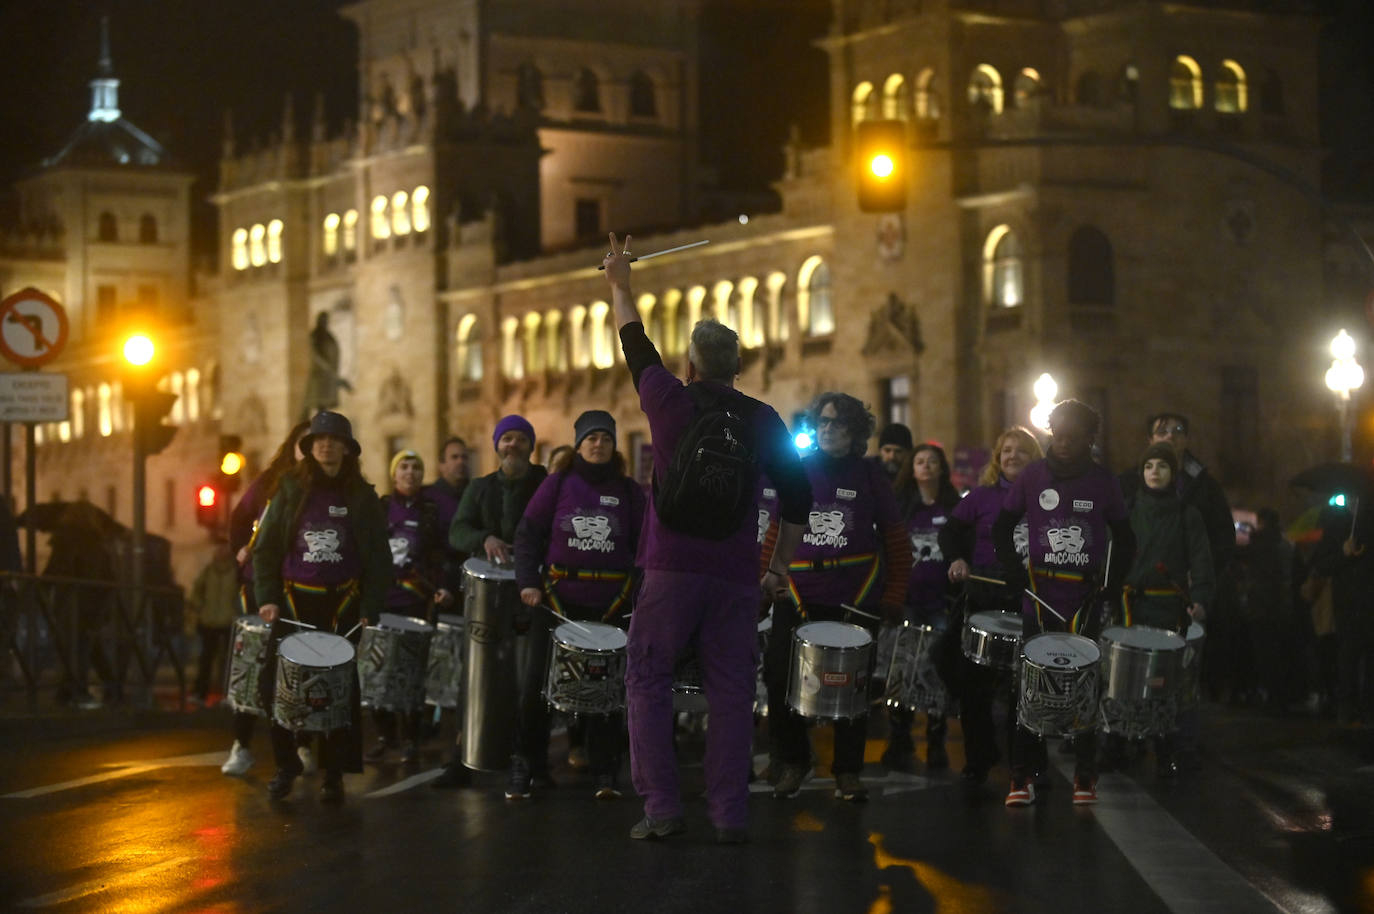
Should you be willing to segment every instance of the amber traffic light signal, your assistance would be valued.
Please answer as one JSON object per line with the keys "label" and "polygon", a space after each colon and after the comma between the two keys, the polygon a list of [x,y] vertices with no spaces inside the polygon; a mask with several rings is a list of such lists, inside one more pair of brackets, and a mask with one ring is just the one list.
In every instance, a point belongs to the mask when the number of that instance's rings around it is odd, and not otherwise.
{"label": "amber traffic light signal", "polygon": [[220,457],[219,468],[221,476],[220,480],[221,486],[225,492],[236,492],[240,486],[246,466],[246,458],[241,451],[242,443],[241,437],[237,435],[220,435]]}
{"label": "amber traffic light signal", "polygon": [[898,212],[906,209],[910,155],[905,122],[900,120],[864,120],[855,125],[855,160],[858,206],[862,212]]}

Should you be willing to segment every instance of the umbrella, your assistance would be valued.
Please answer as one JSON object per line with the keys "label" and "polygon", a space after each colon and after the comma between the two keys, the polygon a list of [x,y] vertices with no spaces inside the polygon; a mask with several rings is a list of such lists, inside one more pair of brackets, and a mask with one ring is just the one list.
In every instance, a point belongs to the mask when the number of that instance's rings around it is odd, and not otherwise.
{"label": "umbrella", "polygon": [[1367,468],[1350,463],[1335,462],[1316,465],[1297,474],[1289,481],[1292,485],[1313,490],[1319,494],[1342,493],[1354,496],[1374,490],[1374,477]]}
{"label": "umbrella", "polygon": [[60,528],[70,529],[81,528],[100,534],[116,534],[126,529],[106,512],[87,501],[66,502],[62,501],[52,501],[33,505],[25,509],[16,519],[18,526],[30,526],[39,531],[52,532]]}

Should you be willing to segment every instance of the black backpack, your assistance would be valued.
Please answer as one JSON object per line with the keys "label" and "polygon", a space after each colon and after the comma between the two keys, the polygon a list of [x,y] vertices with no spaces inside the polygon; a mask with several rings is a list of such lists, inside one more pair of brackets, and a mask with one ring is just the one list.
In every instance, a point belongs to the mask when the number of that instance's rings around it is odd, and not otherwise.
{"label": "black backpack", "polygon": [[751,420],[755,403],[727,393],[713,391],[700,384],[689,384],[686,389],[697,412],[678,444],[661,483],[656,473],[654,481],[654,504],[659,521],[674,531],[713,540],[724,540],[738,531],[754,506],[757,480],[754,433]]}

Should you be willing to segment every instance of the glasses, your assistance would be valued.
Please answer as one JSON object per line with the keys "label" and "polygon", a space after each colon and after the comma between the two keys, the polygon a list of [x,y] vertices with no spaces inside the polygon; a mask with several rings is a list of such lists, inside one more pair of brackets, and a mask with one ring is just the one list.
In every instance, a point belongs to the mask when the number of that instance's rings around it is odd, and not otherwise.
{"label": "glasses", "polygon": [[1161,425],[1155,429],[1155,435],[1168,436],[1179,434],[1187,434],[1187,428],[1182,425],[1165,426]]}
{"label": "glasses", "polygon": [[821,416],[816,421],[817,430],[834,426],[839,426],[843,427],[844,423],[837,417],[827,417]]}

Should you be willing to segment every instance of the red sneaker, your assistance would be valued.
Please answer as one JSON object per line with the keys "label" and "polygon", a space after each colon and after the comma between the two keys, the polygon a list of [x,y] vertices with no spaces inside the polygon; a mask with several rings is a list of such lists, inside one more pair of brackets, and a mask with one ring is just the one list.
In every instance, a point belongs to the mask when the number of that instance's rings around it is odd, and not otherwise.
{"label": "red sneaker", "polygon": [[1096,780],[1085,781],[1075,778],[1073,796],[1073,805],[1091,805],[1096,804],[1098,800],[1095,788]]}
{"label": "red sneaker", "polygon": [[1020,782],[1012,780],[1005,802],[1006,807],[1022,807],[1031,805],[1034,801],[1034,786],[1030,781]]}

